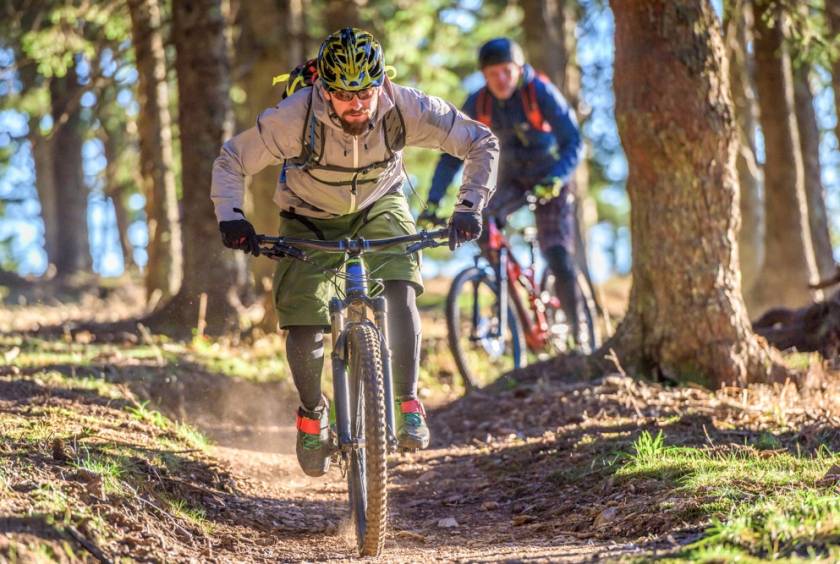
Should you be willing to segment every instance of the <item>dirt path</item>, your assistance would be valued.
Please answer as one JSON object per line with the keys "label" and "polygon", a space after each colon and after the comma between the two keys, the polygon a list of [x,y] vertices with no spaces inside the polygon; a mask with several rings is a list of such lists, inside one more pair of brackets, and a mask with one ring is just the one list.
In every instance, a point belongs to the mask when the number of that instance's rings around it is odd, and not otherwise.
{"label": "dirt path", "polygon": [[[513,560],[578,562],[596,560],[632,551],[633,547],[583,540],[569,534],[553,532],[528,519],[517,519],[515,502],[498,502],[491,482],[477,466],[473,456],[479,450],[469,446],[432,448],[418,454],[393,456],[390,460],[389,505],[391,509],[388,534],[382,560],[409,562],[442,561],[462,561],[481,562]],[[352,560],[355,555],[354,540],[346,506],[346,483],[336,467],[321,479],[311,479],[300,472],[294,452],[294,429],[290,426],[255,430],[240,427],[238,432],[216,437],[227,444],[217,444],[211,452],[228,466],[244,496],[260,502],[252,504],[255,512],[270,511],[274,529],[271,539],[264,537],[262,554],[250,554],[251,560],[336,561]]]}

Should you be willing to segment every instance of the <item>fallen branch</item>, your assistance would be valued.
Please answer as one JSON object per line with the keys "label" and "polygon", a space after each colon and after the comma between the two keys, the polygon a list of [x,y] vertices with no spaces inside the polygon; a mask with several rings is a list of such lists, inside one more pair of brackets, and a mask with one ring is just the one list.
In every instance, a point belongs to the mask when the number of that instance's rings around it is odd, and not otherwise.
{"label": "fallen branch", "polygon": [[104,564],[111,564],[112,561],[104,554],[104,552],[72,526],[68,526],[64,529],[69,536],[94,556],[98,560]]}
{"label": "fallen branch", "polygon": [[840,291],[836,291],[830,298],[799,309],[776,308],[764,313],[753,325],[753,330],[764,338],[772,345],[781,350],[794,348],[801,352],[819,352],[826,360],[840,357]]}

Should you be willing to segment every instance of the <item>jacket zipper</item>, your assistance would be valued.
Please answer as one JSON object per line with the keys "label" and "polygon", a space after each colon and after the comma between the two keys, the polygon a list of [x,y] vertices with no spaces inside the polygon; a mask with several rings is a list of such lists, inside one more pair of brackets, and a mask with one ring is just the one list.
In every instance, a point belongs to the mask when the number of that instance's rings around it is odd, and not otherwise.
{"label": "jacket zipper", "polygon": [[[357,185],[358,169],[354,174],[352,179],[350,199],[350,213],[354,212],[356,208]],[[358,152],[358,137],[353,135],[353,168],[357,170],[359,166],[358,163],[359,159]]]}

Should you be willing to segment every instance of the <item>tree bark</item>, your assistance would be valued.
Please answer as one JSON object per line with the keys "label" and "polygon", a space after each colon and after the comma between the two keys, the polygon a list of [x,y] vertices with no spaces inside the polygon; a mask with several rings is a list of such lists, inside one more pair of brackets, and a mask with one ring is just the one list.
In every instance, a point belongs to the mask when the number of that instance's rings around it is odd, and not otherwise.
{"label": "tree bark", "polygon": [[[111,201],[114,207],[120,245],[123,257],[125,271],[132,270],[133,249],[128,237],[129,215],[125,200],[129,188],[126,184],[119,181],[117,170],[119,166],[119,153],[125,147],[121,143],[121,132],[113,130],[109,125],[109,120],[100,118],[101,125],[103,132],[100,138],[102,139],[106,161],[106,167],[104,172],[105,180],[104,193]],[[116,103],[112,99],[108,103]]]}
{"label": "tree bark", "polygon": [[179,293],[151,319],[156,327],[184,332],[197,325],[201,293],[207,295],[206,328],[209,333],[218,333],[235,321],[234,310],[227,293],[235,287],[235,259],[232,252],[223,249],[209,193],[213,163],[224,140],[230,136],[229,65],[225,34],[225,21],[220,0],[179,0],[173,3],[173,34],[176,52],[176,66],[179,96],[179,125],[181,141],[183,204],[184,275]]}
{"label": "tree bark", "polygon": [[726,41],[726,53],[729,64],[730,85],[735,113],[738,138],[738,148],[736,162],[740,191],[741,226],[738,235],[739,261],[741,270],[743,295],[749,311],[751,307],[754,287],[765,256],[764,242],[765,238],[765,226],[762,170],[756,159],[756,130],[758,126],[758,108],[753,81],[753,62],[748,53],[747,46],[753,42],[753,12],[749,0],[738,0],[727,5],[729,9],[725,15]]}
{"label": "tree bark", "polygon": [[[279,103],[284,85],[271,87],[268,78],[290,69],[303,62],[305,56],[302,43],[298,37],[301,27],[302,6],[299,0],[254,0],[242,4],[238,12],[240,33],[236,51],[241,86],[247,97],[244,110],[238,129],[251,128],[262,111]],[[259,233],[276,233],[278,228],[278,210],[273,201],[279,169],[271,167],[250,178],[249,192],[253,203],[248,206],[248,217]],[[264,330],[275,330],[276,320],[271,289],[275,263],[264,258],[249,261],[257,293],[262,296],[265,316],[261,326]]]}
{"label": "tree bark", "polygon": [[147,300],[157,291],[164,300],[176,294],[180,286],[183,273],[182,238],[173,163],[171,121],[169,110],[169,98],[163,42],[160,32],[160,8],[157,0],[129,0],[128,4],[132,23],[132,35],[138,73],[138,97],[140,109],[138,120],[140,148],[140,162],[141,190],[146,199],[146,209],[149,237],[145,282]]}
{"label": "tree bark", "polygon": [[327,35],[345,27],[362,27],[362,23],[359,11],[359,5],[364,3],[365,0],[326,0],[322,16]]}
{"label": "tree bark", "polygon": [[[833,91],[836,117],[835,132],[837,139],[840,140],[840,53],[833,57],[831,66]],[[840,34],[840,0],[824,0],[825,5],[826,19],[828,30],[828,37],[835,40]]]}
{"label": "tree bark", "polygon": [[[804,174],[798,129],[794,109],[793,82],[790,57],[785,43],[786,17],[773,0],[757,0],[755,4],[756,37],[755,42],[756,82],[765,148],[766,257],[754,293],[754,313],[760,313],[773,306],[799,307],[811,302],[815,297],[808,288],[809,282],[817,278],[809,227],[804,187]],[[768,27],[768,18],[774,22],[773,27]]]}
{"label": "tree bark", "polygon": [[810,66],[804,63],[794,71],[794,87],[795,107],[804,171],[804,183],[810,232],[819,279],[826,278],[834,274],[836,268],[831,242],[823,187],[821,177],[821,166],[819,154],[820,133],[813,102],[813,95],[809,80]]}
{"label": "tree bark", "polygon": [[[735,159],[737,142],[721,35],[715,14],[708,0],[613,0],[611,4],[615,17],[615,83],[617,124],[629,164],[628,191],[631,203],[633,281],[628,312],[614,336],[601,351],[615,350],[623,366],[636,373],[658,373],[676,381],[696,381],[711,387],[781,378],[786,374],[775,353],[753,335],[742,299],[737,259],[736,234],[739,221]],[[651,61],[656,61],[657,72],[650,72]]]}
{"label": "tree bark", "polygon": [[88,192],[83,180],[82,159],[81,151],[82,143],[80,111],[77,101],[81,87],[78,83],[74,67],[71,65],[64,77],[54,77],[50,82],[50,92],[54,127],[51,144],[53,151],[54,177],[56,184],[56,206],[58,213],[58,238],[56,254],[54,260],[57,276],[65,277],[91,269],[91,257],[89,251],[87,222]]}
{"label": "tree bark", "polygon": [[57,187],[55,180],[55,155],[53,147],[53,139],[40,133],[37,119],[31,119],[29,138],[32,147],[32,151],[35,168],[35,183],[41,209],[41,215],[44,226],[44,242],[48,260],[54,265],[59,253],[59,215]]}
{"label": "tree bark", "polygon": [[566,0],[523,0],[521,4],[523,12],[524,47],[528,57],[528,61],[538,70],[545,74],[565,93],[567,57],[566,47],[564,43],[563,22],[563,5]]}

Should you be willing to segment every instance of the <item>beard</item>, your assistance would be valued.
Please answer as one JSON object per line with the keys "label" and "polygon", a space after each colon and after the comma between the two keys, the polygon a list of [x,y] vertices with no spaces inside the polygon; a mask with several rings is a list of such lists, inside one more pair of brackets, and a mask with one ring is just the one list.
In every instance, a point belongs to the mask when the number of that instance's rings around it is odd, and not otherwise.
{"label": "beard", "polygon": [[339,119],[344,132],[350,135],[357,136],[363,134],[368,130],[370,123],[370,118],[362,121],[355,121],[351,122],[344,119],[344,116],[340,116]]}

